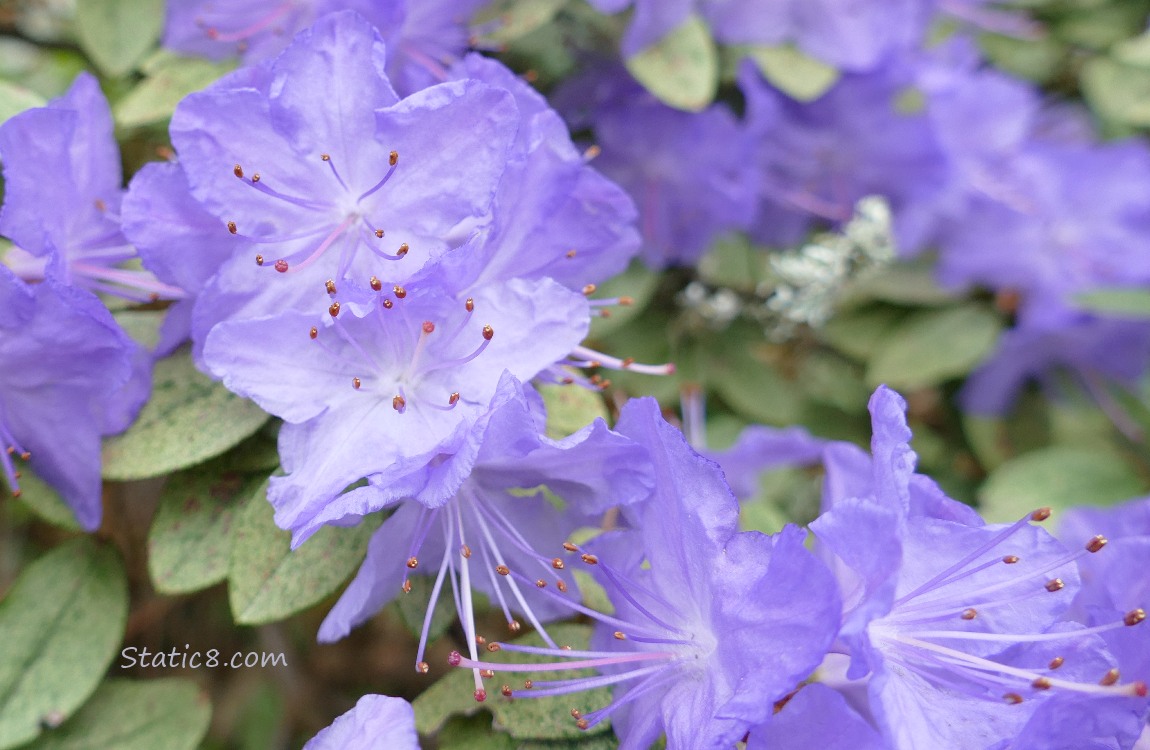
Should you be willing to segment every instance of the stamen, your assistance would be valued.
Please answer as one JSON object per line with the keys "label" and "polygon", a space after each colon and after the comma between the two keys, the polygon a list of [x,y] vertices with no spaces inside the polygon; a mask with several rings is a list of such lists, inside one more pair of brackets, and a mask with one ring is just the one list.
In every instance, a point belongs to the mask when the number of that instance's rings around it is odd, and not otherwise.
{"label": "stamen", "polygon": [[360,195],[356,200],[358,202],[372,195],[386,184],[390,179],[396,170],[398,162],[398,152],[392,151],[389,156],[389,168],[381,180],[372,187]]}

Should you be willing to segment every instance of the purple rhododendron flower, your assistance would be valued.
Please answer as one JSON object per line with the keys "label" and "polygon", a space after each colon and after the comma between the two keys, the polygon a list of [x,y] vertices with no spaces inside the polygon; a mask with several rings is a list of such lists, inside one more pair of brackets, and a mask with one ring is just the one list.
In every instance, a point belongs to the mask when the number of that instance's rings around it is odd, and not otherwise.
{"label": "purple rhododendron flower", "polygon": [[378,30],[387,44],[387,72],[401,93],[408,94],[447,79],[447,68],[461,57],[470,44],[469,18],[486,3],[480,0],[293,0],[270,2],[264,0],[193,0],[169,2],[163,45],[177,52],[219,59],[240,55],[247,64],[255,64],[273,58],[284,50],[296,34],[327,14],[345,10],[357,12]]}
{"label": "purple rhododendron flower", "polygon": [[605,587],[615,608],[611,616],[572,606],[599,621],[588,652],[500,644],[500,649],[547,654],[564,661],[527,666],[476,661],[452,654],[452,664],[503,671],[599,668],[603,676],[535,683],[533,688],[513,693],[516,698],[560,694],[615,683],[614,703],[578,718],[580,728],[590,728],[610,715],[622,749],[646,749],[665,731],[670,748],[728,747],[770,716],[774,702],[785,696],[817,665],[833,637],[840,605],[829,572],[803,547],[804,532],[791,526],[774,536],[737,531],[738,506],[716,465],[692,451],[681,434],[663,420],[653,399],[639,399],[625,405],[617,430],[649,448],[656,479],[655,494],[647,501],[623,509],[634,530],[607,533],[582,548],[569,543]]}
{"label": "purple rhododendron flower", "polygon": [[[255,72],[243,71],[183,100],[172,120],[172,136],[193,195],[220,223],[220,241],[244,238],[236,252],[201,294],[192,333],[200,340],[214,323],[231,317],[252,318],[290,308],[305,309],[326,282],[365,289],[374,275],[390,286],[407,282],[432,258],[464,243],[488,211],[519,123],[513,98],[502,90],[471,80],[441,84],[400,100],[383,72],[385,46],[370,25],[352,12],[330,14],[301,34],[284,53]],[[266,246],[268,255],[251,256],[251,244]]]}
{"label": "purple rhododendron flower", "polygon": [[[904,401],[892,391],[881,387],[870,400],[874,431],[871,459],[851,445],[828,450],[826,511],[811,525],[843,588],[844,616],[836,650],[851,656],[848,680],[869,675],[870,709],[885,737],[896,747],[997,747],[1018,734],[1052,696],[1068,694],[1081,701],[1125,697],[1133,708],[1146,692],[1145,682],[1119,683],[1114,661],[1098,634],[1138,623],[1120,619],[1090,629],[1064,620],[1078,587],[1077,559],[1099,551],[1105,543],[1094,539],[1074,553],[1028,521],[1046,519],[1050,509],[1041,509],[1013,524],[988,526],[970,509],[946,497],[928,478],[914,474],[915,455],[910,448]],[[1092,728],[1083,727],[1081,737],[1091,737]]]}
{"label": "purple rhododendron flower", "polygon": [[94,76],[81,72],[67,92],[44,107],[24,111],[0,124],[0,158],[3,162],[4,202],[0,212],[0,232],[17,244],[4,260],[25,280],[39,280],[51,272],[64,283],[143,302],[183,297],[183,291],[157,281],[149,272],[118,267],[138,254],[121,232],[119,215],[123,189],[119,150],[113,135],[112,114]]}
{"label": "purple rhododendron flower", "polygon": [[[645,499],[653,484],[643,448],[607,428],[601,419],[562,441],[541,436],[545,418],[541,399],[531,390],[505,374],[488,412],[472,427],[465,445],[454,455],[411,476],[375,475],[369,485],[336,498],[315,522],[344,523],[385,506],[399,507],[374,534],[361,570],[320,627],[320,642],[337,641],[410,586],[407,576],[430,560],[436,573],[416,661],[419,671],[429,668],[423,660],[431,614],[445,581],[449,580],[473,659],[477,658],[472,590],[481,591],[501,609],[513,633],[521,627],[513,612],[521,614],[556,648],[541,623],[570,614],[570,610],[538,592],[547,585],[575,594],[575,580],[544,550],[558,550],[580,514],[603,513],[609,504],[625,505]],[[441,474],[449,474],[451,497],[444,503],[427,496]],[[568,508],[562,510],[551,505],[541,493],[523,494],[543,484],[562,498]]]}
{"label": "purple rhododendron flower", "polygon": [[[73,510],[80,525],[89,532],[99,527],[101,516],[100,437],[125,430],[146,399],[148,389],[140,387],[139,363],[149,361],[145,352],[124,334],[98,299],[84,290],[68,287],[51,278],[27,286],[5,267],[0,265],[0,468],[11,491],[19,493],[17,458],[28,461],[37,474],[55,489]],[[145,367],[142,382],[151,384]]]}
{"label": "purple rhododendron flower", "polygon": [[750,732],[746,750],[809,750],[814,747],[823,750],[886,750],[889,746],[875,729],[849,705],[846,699],[837,691],[819,683],[803,685],[793,696],[776,705],[776,712],[767,722]]}
{"label": "purple rhododendron flower", "polygon": [[[276,523],[299,534],[316,530],[313,521],[344,488],[364,477],[382,473],[397,477],[411,476],[462,448],[474,423],[487,411],[505,370],[525,381],[576,349],[590,322],[585,298],[549,280],[512,280],[499,284],[488,284],[464,299],[427,287],[410,292],[400,289],[381,291],[357,316],[333,301],[326,326],[311,314],[288,312],[275,316],[218,324],[209,337],[203,354],[207,365],[231,390],[254,399],[262,407],[287,421],[280,434],[280,454],[286,477],[273,477],[268,497],[276,507]],[[432,507],[450,499],[454,488],[440,481],[436,491],[425,490],[425,502]]]}
{"label": "purple rhododendron flower", "polygon": [[400,698],[377,695],[364,695],[352,709],[336,718],[332,724],[321,731],[304,746],[303,750],[368,750],[385,747],[389,750],[420,750],[413,708],[408,702]]}

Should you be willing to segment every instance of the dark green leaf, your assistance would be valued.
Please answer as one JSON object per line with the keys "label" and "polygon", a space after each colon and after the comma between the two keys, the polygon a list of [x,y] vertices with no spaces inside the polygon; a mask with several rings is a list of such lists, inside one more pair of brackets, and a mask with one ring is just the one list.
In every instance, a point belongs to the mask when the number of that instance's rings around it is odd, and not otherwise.
{"label": "dark green leaf", "polygon": [[76,30],[81,48],[104,73],[113,77],[121,76],[131,71],[158,40],[163,27],[164,17],[164,0],[76,0]]}
{"label": "dark green leaf", "polygon": [[278,528],[273,522],[273,509],[266,499],[266,484],[260,486],[237,512],[234,523],[229,568],[229,598],[234,619],[238,624],[255,625],[280,620],[315,604],[336,590],[360,564],[366,552],[368,540],[379,523],[378,516],[368,517],[357,526],[349,528],[324,527],[296,550],[291,551],[291,533]]}
{"label": "dark green leaf", "polygon": [[917,312],[910,315],[891,331],[887,340],[880,344],[869,363],[866,380],[871,386],[885,383],[895,388],[910,389],[934,385],[970,372],[990,354],[997,340],[1002,325],[997,315],[982,307],[972,304],[959,307]]}
{"label": "dark green leaf", "polygon": [[514,750],[517,744],[510,736],[494,729],[492,725],[492,714],[485,712],[481,712],[473,716],[467,717],[455,716],[450,718],[439,732],[437,739],[440,750]]}
{"label": "dark green leaf", "polygon": [[655,96],[670,106],[689,111],[700,111],[713,101],[717,89],[719,74],[718,55],[707,25],[697,17],[693,16],[662,39],[626,60],[626,67],[636,79]]}
{"label": "dark green leaf", "polygon": [[162,475],[197,464],[223,453],[257,431],[269,417],[254,403],[230,393],[223,385],[212,381],[196,369],[189,352],[185,349],[155,364],[152,395],[134,424],[125,433],[105,440],[103,450],[103,477],[112,480],[130,480]]}
{"label": "dark green leaf", "polygon": [[128,610],[127,582],[117,553],[86,538],[77,538],[53,550],[26,568],[0,604],[0,717],[0,748],[14,747],[38,736],[46,723],[55,723],[73,714],[97,686],[115,655],[123,634]]}

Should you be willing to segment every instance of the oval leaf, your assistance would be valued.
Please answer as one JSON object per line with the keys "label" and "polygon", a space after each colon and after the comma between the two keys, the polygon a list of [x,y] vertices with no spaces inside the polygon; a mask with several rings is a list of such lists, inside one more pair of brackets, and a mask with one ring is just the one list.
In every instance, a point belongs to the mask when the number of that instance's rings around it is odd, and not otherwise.
{"label": "oval leaf", "polygon": [[233,62],[217,62],[196,58],[184,58],[161,52],[143,66],[147,77],[118,102],[113,111],[116,123],[124,127],[136,127],[161,122],[170,117],[178,103],[189,94],[201,90],[235,67]]}
{"label": "oval leaf", "polygon": [[506,45],[536,30],[553,19],[569,0],[497,0],[474,19],[473,27],[484,31],[480,41],[486,45]]}
{"label": "oval leaf", "polygon": [[19,500],[42,519],[52,524],[71,531],[82,531],[73,511],[54,489],[29,470],[25,468],[19,481],[21,493]]}
{"label": "oval leaf", "polygon": [[537,388],[547,407],[546,433],[553,439],[560,439],[568,436],[588,425],[597,418],[607,419],[608,413],[600,393],[575,386],[545,385]]}
{"label": "oval leaf", "polygon": [[1001,321],[992,311],[974,305],[919,312],[911,315],[892,329],[888,339],[879,346],[869,364],[866,380],[872,385],[885,383],[895,388],[916,388],[934,385],[970,372],[992,351],[1001,329]]}
{"label": "oval leaf", "polygon": [[47,732],[37,745],[37,750],[88,750],[92,748],[114,748],[118,750],[194,750],[206,733],[211,717],[211,706],[205,694],[191,681],[170,678],[135,682],[122,679],[110,679],[101,684],[89,702],[70,719],[57,729]]}
{"label": "oval leaf", "polygon": [[840,76],[839,71],[833,67],[804,53],[791,45],[783,45],[771,47],[761,46],[749,48],[747,52],[757,65],[763,76],[777,88],[792,98],[805,103],[819,98],[836,83]]}
{"label": "oval leaf", "polygon": [[719,77],[719,63],[716,48],[706,25],[700,18],[693,16],[656,43],[626,60],[626,68],[651,93],[669,106],[688,111],[701,111],[711,103],[716,93]]}
{"label": "oval leaf", "polygon": [[39,736],[47,716],[57,720],[70,716],[96,688],[115,655],[125,627],[128,607],[127,585],[122,565],[114,550],[98,546],[89,538],[78,538],[55,549],[26,568],[0,605],[0,726],[0,748],[11,748]]}
{"label": "oval leaf", "polygon": [[131,71],[146,52],[152,48],[158,40],[163,27],[165,0],[77,0],[75,26],[80,46],[101,71],[110,76],[121,76]]}
{"label": "oval leaf", "polygon": [[201,463],[228,450],[257,431],[269,418],[256,404],[230,393],[222,384],[212,381],[196,369],[189,352],[185,349],[155,364],[152,395],[134,424],[124,433],[105,440],[103,448],[103,478],[121,481],[158,476]]}
{"label": "oval leaf", "polygon": [[324,527],[295,551],[291,551],[291,533],[278,528],[273,522],[274,510],[266,498],[266,481],[258,488],[238,511],[234,524],[228,577],[230,603],[235,621],[240,624],[259,624],[281,620],[313,605],[336,590],[363,561],[370,536],[379,524],[379,515],[366,518],[358,526],[350,528]]}

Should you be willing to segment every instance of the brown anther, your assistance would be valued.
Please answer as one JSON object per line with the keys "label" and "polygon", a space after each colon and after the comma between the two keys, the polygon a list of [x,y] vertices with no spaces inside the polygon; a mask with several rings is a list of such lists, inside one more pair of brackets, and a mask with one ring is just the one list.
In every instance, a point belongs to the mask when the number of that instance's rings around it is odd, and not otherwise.
{"label": "brown anther", "polygon": [[481,678],[486,679],[492,679],[495,675],[495,671],[490,669],[483,669],[479,671],[479,673]]}
{"label": "brown anther", "polygon": [[494,333],[493,328],[489,325],[485,325],[482,329],[482,335],[484,339],[488,341],[492,340]]}
{"label": "brown anther", "polygon": [[560,579],[556,581],[556,588],[562,593],[566,593],[567,589],[567,584],[562,580]]}
{"label": "brown anther", "polygon": [[516,620],[510,620],[507,625],[510,632],[514,633],[518,633],[522,627],[520,622]]}
{"label": "brown anther", "polygon": [[16,450],[14,446],[8,446],[6,449],[6,454],[11,455],[15,454]]}
{"label": "brown anther", "polygon": [[559,570],[564,569],[565,565],[562,559],[558,558],[552,558],[551,565],[554,569]]}
{"label": "brown anther", "polygon": [[1051,507],[1043,507],[1034,511],[1030,516],[1031,521],[1042,522],[1048,519],[1051,514]]}
{"label": "brown anther", "polygon": [[237,234],[238,230],[237,224],[233,221],[228,221],[226,225],[229,232],[234,235]]}
{"label": "brown anther", "polygon": [[575,719],[579,719],[582,718],[582,712],[576,708],[572,708],[570,711],[570,715]]}
{"label": "brown anther", "polygon": [[966,608],[961,614],[961,618],[965,620],[974,620],[977,616],[977,611],[973,608]]}
{"label": "brown anther", "polygon": [[11,495],[14,498],[18,498],[22,496],[22,490],[20,489],[16,489],[12,490]]}
{"label": "brown anther", "polygon": [[453,406],[458,402],[460,398],[460,394],[457,392],[452,392],[449,397],[449,406]]}
{"label": "brown anther", "polygon": [[382,290],[382,282],[374,275],[369,278],[369,284],[372,290],[377,292]]}
{"label": "brown anther", "polygon": [[410,593],[412,589],[412,585],[410,579],[405,579],[402,585],[402,590],[405,594]]}
{"label": "brown anther", "polygon": [[1019,562],[1020,558],[1015,555],[1007,555],[1002,558],[1002,562],[1006,564],[1015,564]]}
{"label": "brown anther", "polygon": [[606,319],[611,317],[611,311],[608,309],[602,309],[598,311],[599,317]]}
{"label": "brown anther", "polygon": [[274,264],[274,268],[277,272],[282,273],[286,273],[289,269],[289,263],[284,259],[277,259]]}
{"label": "brown anther", "polygon": [[627,357],[622,360],[621,364],[622,368],[626,369],[627,368],[634,364],[635,360],[631,357]]}
{"label": "brown anther", "polygon": [[94,205],[97,210],[103,212],[107,210],[107,204],[103,199],[97,198],[94,201]]}
{"label": "brown anther", "polygon": [[581,730],[586,730],[589,726],[589,722],[585,719],[580,719],[576,721],[576,726]]}
{"label": "brown anther", "polygon": [[474,691],[474,697],[477,702],[483,702],[486,700],[487,696],[486,690],[481,688]]}
{"label": "brown anther", "polygon": [[353,388],[357,390],[361,389],[361,380],[357,377],[353,377],[352,382]]}
{"label": "brown anther", "polygon": [[565,254],[566,258],[571,259],[575,258],[577,254],[577,251],[573,249],[574,250],[570,250]]}
{"label": "brown anther", "polygon": [[337,300],[329,306],[328,310],[331,317],[336,318],[339,314],[341,309],[341,305]]}
{"label": "brown anther", "polygon": [[254,173],[251,179],[251,180],[254,184],[259,182],[261,178],[259,173]]}
{"label": "brown anther", "polygon": [[416,671],[422,674],[427,674],[429,671],[429,665],[426,661],[420,661],[416,666]]}
{"label": "brown anther", "polygon": [[485,637],[481,635],[477,634],[475,637],[475,641],[477,645],[484,646],[487,642]]}
{"label": "brown anther", "polygon": [[533,686],[533,681],[527,678],[524,682],[524,688],[527,689],[531,689]]}
{"label": "brown anther", "polygon": [[330,160],[330,155],[326,153],[322,153],[324,154],[321,154],[321,160],[325,162],[329,162]]}
{"label": "brown anther", "polygon": [[598,559],[596,555],[588,553],[581,554],[581,560],[585,563],[590,565],[594,565],[598,563]]}
{"label": "brown anther", "polygon": [[501,694],[505,697],[510,698],[513,694],[512,688],[508,685],[503,685],[501,688]]}
{"label": "brown anther", "polygon": [[397,151],[392,150],[389,154],[389,166],[396,166],[398,162],[399,155]]}
{"label": "brown anther", "polygon": [[24,461],[28,461],[31,457],[31,452],[26,451],[19,454],[19,458]]}
{"label": "brown anther", "polygon": [[457,651],[450,651],[448,658],[448,662],[449,666],[456,667],[460,665],[462,660],[462,655]]}
{"label": "brown anther", "polygon": [[1020,704],[1023,700],[1022,696],[1016,693],[1006,693],[1003,697],[1006,702],[1010,704],[1015,705]]}
{"label": "brown anther", "polygon": [[383,299],[382,306],[386,309],[392,309],[394,303],[389,299]]}
{"label": "brown anther", "polygon": [[1065,661],[1064,657],[1059,656],[1054,658],[1050,661],[1048,665],[1049,669],[1053,670],[1057,669],[1063,665]]}
{"label": "brown anther", "polygon": [[1143,681],[1136,681],[1130,684],[1135,695],[1140,698],[1147,698],[1148,690],[1147,684]]}
{"label": "brown anther", "polygon": [[460,553],[463,558],[468,559],[472,556],[472,552],[471,548],[468,545],[464,544],[460,546]]}
{"label": "brown anther", "polygon": [[1051,680],[1045,677],[1040,677],[1031,682],[1031,686],[1037,690],[1047,690],[1051,688],[1052,684]]}
{"label": "brown anther", "polygon": [[155,148],[155,154],[160,158],[166,160],[172,160],[176,157],[174,150],[168,146],[164,145],[160,145]]}
{"label": "brown anther", "polygon": [[574,648],[570,645],[563,645],[559,647],[561,650],[565,650],[570,651]]}
{"label": "brown anther", "polygon": [[382,239],[385,235],[385,231],[381,228],[375,230],[374,233],[376,237]]}
{"label": "brown anther", "polygon": [[418,565],[418,559],[414,556],[412,556],[407,559],[406,564],[409,569],[415,569]]}
{"label": "brown anther", "polygon": [[329,279],[325,283],[325,288],[328,294],[332,295],[337,293],[337,288],[333,280]]}
{"label": "brown anther", "polygon": [[1110,668],[1104,675],[1098,683],[1102,686],[1112,686],[1118,682],[1121,674],[1117,668]]}
{"label": "brown anther", "polygon": [[392,401],[393,409],[397,411],[401,411],[406,407],[406,402],[404,398],[399,395],[394,396]]}
{"label": "brown anther", "polygon": [[1108,542],[1105,536],[1101,535],[1096,535],[1085,545],[1085,549],[1091,553],[1095,553],[1101,550]]}
{"label": "brown anther", "polygon": [[616,631],[612,634],[616,640],[625,640],[626,636],[624,632],[620,631]]}
{"label": "brown anther", "polygon": [[573,552],[578,551],[578,546],[573,543],[569,542],[564,542],[562,546],[566,551]]}
{"label": "brown anther", "polygon": [[586,296],[593,294],[597,290],[597,286],[594,284],[587,284],[581,289],[582,293]]}
{"label": "brown anther", "polygon": [[601,147],[595,144],[593,144],[584,151],[584,159],[589,160],[596,158],[601,152]]}
{"label": "brown anther", "polygon": [[262,255],[258,254],[255,257],[255,259],[257,266],[262,266],[264,262],[264,259]]}
{"label": "brown anther", "polygon": [[1143,622],[1146,618],[1146,611],[1140,607],[1131,611],[1126,614],[1123,621],[1126,626],[1133,626]]}
{"label": "brown anther", "polygon": [[1061,578],[1055,578],[1048,581],[1045,585],[1046,590],[1049,592],[1056,592],[1064,588],[1065,585]]}
{"label": "brown anther", "polygon": [[467,312],[473,312],[475,306],[473,298],[468,297],[465,302],[465,308]]}
{"label": "brown anther", "polygon": [[[589,379],[592,384],[599,385],[603,382],[603,377],[597,374],[592,376]],[[598,367],[599,363],[595,362],[591,362],[589,366],[594,367]]]}
{"label": "brown anther", "polygon": [[233,168],[233,174],[238,178],[243,178],[244,174],[241,164],[236,164]]}
{"label": "brown anther", "polygon": [[630,306],[634,304],[634,300],[633,297],[627,296],[619,297],[618,304],[621,306]]}
{"label": "brown anther", "polygon": [[497,652],[501,650],[501,645],[497,642],[491,642],[485,645],[488,652]]}
{"label": "brown anther", "polygon": [[506,565],[501,564],[496,566],[496,572],[500,575],[505,576],[509,575],[510,571]]}
{"label": "brown anther", "polygon": [[397,250],[397,255],[401,257],[405,256],[410,250],[408,243],[402,243]]}
{"label": "brown anther", "polygon": [[536,587],[541,589],[545,588],[547,584],[545,580],[541,579],[537,579],[535,582]]}
{"label": "brown anther", "polygon": [[404,287],[397,285],[396,284],[393,288],[393,292],[395,296],[399,299],[404,299],[408,293]]}
{"label": "brown anther", "polygon": [[435,328],[435,324],[430,321],[424,321],[422,324],[422,330],[424,334],[430,334],[434,332]]}

